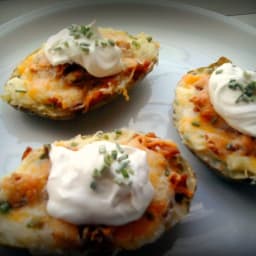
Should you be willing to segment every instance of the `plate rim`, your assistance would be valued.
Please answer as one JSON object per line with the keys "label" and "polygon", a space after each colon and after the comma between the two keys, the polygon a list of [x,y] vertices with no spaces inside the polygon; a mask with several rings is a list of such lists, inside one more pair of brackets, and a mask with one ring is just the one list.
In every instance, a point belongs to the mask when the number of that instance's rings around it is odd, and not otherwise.
{"label": "plate rim", "polygon": [[52,4],[48,4],[47,6],[36,9],[33,10],[16,17],[0,25],[0,29],[1,37],[6,36],[4,35],[29,22],[33,19],[39,18],[45,15],[52,14],[59,11],[77,7],[78,6],[90,6],[99,5],[122,4],[137,5],[158,6],[169,7],[194,13],[217,20],[236,27],[252,35],[256,36],[256,28],[251,25],[241,22],[243,21],[238,20],[231,16],[226,16],[217,12],[188,4],[170,0],[158,0],[157,2],[153,0],[115,0],[106,0],[108,1],[100,0],[85,0],[87,1],[79,0],[65,0]]}

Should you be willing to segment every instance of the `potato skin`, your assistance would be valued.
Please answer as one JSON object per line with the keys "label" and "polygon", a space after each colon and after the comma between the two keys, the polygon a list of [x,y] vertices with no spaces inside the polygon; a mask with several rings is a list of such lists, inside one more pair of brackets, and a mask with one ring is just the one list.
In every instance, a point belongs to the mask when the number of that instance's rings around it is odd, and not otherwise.
{"label": "potato skin", "polygon": [[175,224],[188,213],[190,204],[196,189],[196,179],[194,173],[189,165],[182,157],[177,147],[172,141],[160,139],[153,133],[145,134],[126,129],[122,129],[117,131],[105,133],[101,132],[92,135],[84,136],[79,135],[69,140],[55,142],[56,145],[76,150],[91,142],[99,140],[105,140],[135,147],[146,151],[149,167],[149,178],[155,190],[154,196],[143,216],[139,219],[124,225],[118,226],[92,225],[75,225],[49,216],[46,211],[47,195],[45,188],[51,164],[49,159],[50,145],[45,145],[37,149],[28,148],[24,151],[21,164],[16,171],[0,180],[0,203],[8,203],[10,209],[4,214],[0,214],[0,244],[9,246],[25,248],[35,251],[47,252],[52,255],[57,252],[64,255],[69,253],[91,251],[108,252],[118,250],[134,250],[148,243],[154,242],[168,229]]}
{"label": "potato skin", "polygon": [[256,138],[240,133],[228,125],[216,112],[211,104],[208,92],[208,81],[212,72],[218,67],[223,64],[232,61],[222,56],[218,61],[206,67],[200,68],[190,71],[181,78],[176,88],[176,93],[173,105],[173,120],[178,132],[181,137],[184,144],[198,157],[221,176],[233,181],[242,181],[248,184],[254,184],[256,180]]}
{"label": "potato skin", "polygon": [[123,95],[127,101],[129,99],[128,92],[135,84],[146,76],[151,71],[158,60],[159,44],[150,37],[143,33],[133,36],[125,32],[108,28],[99,28],[104,38],[113,40],[120,48],[122,52],[122,61],[124,65],[124,69],[119,73],[115,75],[102,78],[96,78],[89,74],[85,69],[78,65],[74,64],[64,64],[52,66],[46,58],[43,51],[43,47],[35,51],[24,59],[15,69],[5,85],[2,99],[16,109],[41,116],[46,118],[58,120],[66,120],[71,119],[79,115],[100,107],[115,99],[118,95]]}

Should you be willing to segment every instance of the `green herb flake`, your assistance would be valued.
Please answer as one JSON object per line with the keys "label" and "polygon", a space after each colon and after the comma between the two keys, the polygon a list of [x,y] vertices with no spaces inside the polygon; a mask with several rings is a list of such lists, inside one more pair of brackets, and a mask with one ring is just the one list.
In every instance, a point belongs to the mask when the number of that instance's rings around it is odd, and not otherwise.
{"label": "green herb flake", "polygon": [[67,48],[69,48],[69,44],[66,40],[64,43],[64,46]]}
{"label": "green herb flake", "polygon": [[169,177],[168,176],[170,175],[170,171],[171,170],[167,169],[165,171],[165,176]]}
{"label": "green herb flake", "polygon": [[11,206],[6,200],[5,202],[1,202],[0,205],[0,214],[6,214],[10,211],[11,207]]}
{"label": "green herb flake", "polygon": [[105,155],[104,158],[104,164],[106,167],[110,167],[113,161],[113,159],[111,155]]}
{"label": "green herb flake", "polygon": [[147,37],[147,41],[150,42],[152,42],[152,37]]}
{"label": "green herb flake", "polygon": [[95,191],[97,187],[96,181],[94,179],[90,184],[90,188]]}
{"label": "green herb flake", "polygon": [[93,36],[93,32],[91,31],[90,30],[87,34],[87,38],[89,39]]}
{"label": "green herb flake", "polygon": [[93,177],[96,177],[94,178],[99,177],[100,177],[102,173],[101,171],[95,168],[93,172]]}
{"label": "green herb flake", "polygon": [[64,49],[60,46],[56,46],[53,50],[59,52],[63,50]]}
{"label": "green herb flake", "polygon": [[24,89],[15,89],[15,92],[20,93],[26,93],[28,91]]}
{"label": "green herb flake", "polygon": [[192,126],[199,127],[200,127],[200,123],[196,121],[192,121],[191,125],[192,123]]}
{"label": "green herb flake", "polygon": [[107,42],[103,41],[100,42],[101,47],[106,48],[108,46]]}
{"label": "green herb flake", "polygon": [[106,134],[104,134],[103,137],[105,140],[109,140],[109,136]]}
{"label": "green herb flake", "polygon": [[236,80],[232,79],[229,82],[228,87],[233,90],[237,91],[237,90],[241,92],[241,95],[236,99],[235,103],[245,102],[246,103],[255,102],[256,100],[256,81],[253,81],[244,86],[238,83]]}
{"label": "green herb flake", "polygon": [[134,41],[133,39],[132,44],[136,49],[139,49],[140,48],[140,44],[135,40]]}
{"label": "green herb flake", "polygon": [[40,229],[43,227],[44,223],[45,222],[43,222],[41,217],[33,217],[26,225],[27,228]]}
{"label": "green herb flake", "polygon": [[214,73],[217,75],[223,73],[223,70],[221,69],[218,70]]}
{"label": "green herb flake", "polygon": [[215,124],[217,122],[218,118],[219,117],[215,116],[213,117],[212,117],[210,122],[212,123],[210,124]]}
{"label": "green herb flake", "polygon": [[115,160],[117,159],[118,152],[116,151],[118,150],[112,150],[111,153],[112,158]]}
{"label": "green herb flake", "polygon": [[108,42],[109,46],[115,46],[115,42],[111,39],[108,39]]}
{"label": "green herb flake", "polygon": [[73,141],[74,142],[71,142],[70,146],[73,147],[79,146],[78,145],[78,143]]}
{"label": "green herb flake", "polygon": [[122,175],[125,179],[129,178],[129,174],[127,169],[126,168],[122,168],[124,169],[121,169],[121,173]]}

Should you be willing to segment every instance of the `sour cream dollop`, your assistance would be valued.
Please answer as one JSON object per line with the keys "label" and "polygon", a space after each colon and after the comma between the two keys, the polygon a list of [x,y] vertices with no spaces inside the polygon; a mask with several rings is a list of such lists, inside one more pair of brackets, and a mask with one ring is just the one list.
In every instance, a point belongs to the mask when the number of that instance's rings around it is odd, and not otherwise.
{"label": "sour cream dollop", "polygon": [[230,63],[225,63],[216,69],[212,74],[209,81],[209,92],[210,98],[214,108],[219,115],[232,127],[237,130],[241,132],[252,136],[256,136],[256,102],[255,97],[256,87],[254,90],[254,95],[247,97],[246,94],[243,100],[243,91],[250,83],[253,88],[256,83],[256,72],[244,70],[239,67],[234,65]]}
{"label": "sour cream dollop", "polygon": [[68,63],[70,64],[75,63],[80,65],[86,69],[90,74],[96,77],[104,77],[116,74],[123,70],[123,66],[121,60],[121,49],[117,46],[113,40],[104,39],[97,28],[94,23],[85,26],[79,25],[73,25],[68,28],[64,28],[56,34],[49,37],[43,48],[45,56],[52,65],[56,65]]}
{"label": "sour cream dollop", "polygon": [[61,146],[52,145],[50,153],[51,168],[47,184],[47,190],[49,197],[47,204],[47,211],[51,216],[76,224],[92,224],[121,225],[139,219],[143,214],[153,198],[154,190],[149,179],[149,167],[147,163],[147,155],[145,151],[129,146],[125,146],[106,141],[97,141],[86,145],[76,151],[71,150]]}

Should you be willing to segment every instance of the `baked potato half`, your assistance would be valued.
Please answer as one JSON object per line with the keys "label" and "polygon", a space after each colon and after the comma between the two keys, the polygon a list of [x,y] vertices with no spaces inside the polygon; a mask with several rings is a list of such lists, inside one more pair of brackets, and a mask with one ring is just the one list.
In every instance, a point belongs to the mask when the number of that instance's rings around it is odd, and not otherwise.
{"label": "baked potato half", "polygon": [[196,179],[193,172],[188,164],[181,156],[177,147],[172,141],[160,139],[153,133],[145,134],[125,129],[106,133],[101,132],[88,136],[78,136],[66,141],[58,141],[53,144],[76,151],[87,144],[97,141],[105,140],[123,145],[128,145],[146,151],[149,168],[149,178],[154,189],[154,195],[152,200],[141,218],[123,225],[116,226],[100,225],[76,225],[50,216],[47,212],[46,204],[48,199],[46,185],[51,165],[49,154],[52,148],[47,145],[37,149],[27,148],[23,154],[20,166],[11,174],[1,179],[0,184],[0,244],[15,247],[25,248],[37,252],[53,254],[57,253],[65,255],[72,252],[88,252],[95,249],[102,253],[106,250],[133,250],[156,240],[166,230],[170,228],[188,213],[190,204],[196,189]]}
{"label": "baked potato half", "polygon": [[[17,109],[32,113],[46,118],[55,119],[70,119],[81,113],[85,113],[93,109],[100,107],[119,95],[123,95],[129,101],[128,91],[135,83],[143,78],[152,70],[158,59],[159,44],[151,39],[153,38],[143,33],[136,35],[131,35],[126,32],[107,28],[99,28],[98,30],[104,41],[103,47],[107,47],[107,41],[121,49],[121,59],[123,66],[122,70],[116,74],[102,77],[96,77],[90,74],[85,68],[80,65],[72,63],[67,63],[56,65],[51,65],[42,47],[28,56],[16,67],[11,76],[5,85],[2,99],[9,104]],[[88,50],[88,48],[83,48],[83,50]]]}
{"label": "baked potato half", "polygon": [[176,95],[173,106],[173,117],[174,123],[185,145],[193,151],[198,157],[224,177],[234,180],[255,183],[256,179],[256,138],[238,131],[230,126],[215,110],[210,99],[208,87],[211,74],[224,63],[229,63],[232,61],[222,56],[218,61],[206,67],[199,68],[186,73],[179,82],[176,89]]}

